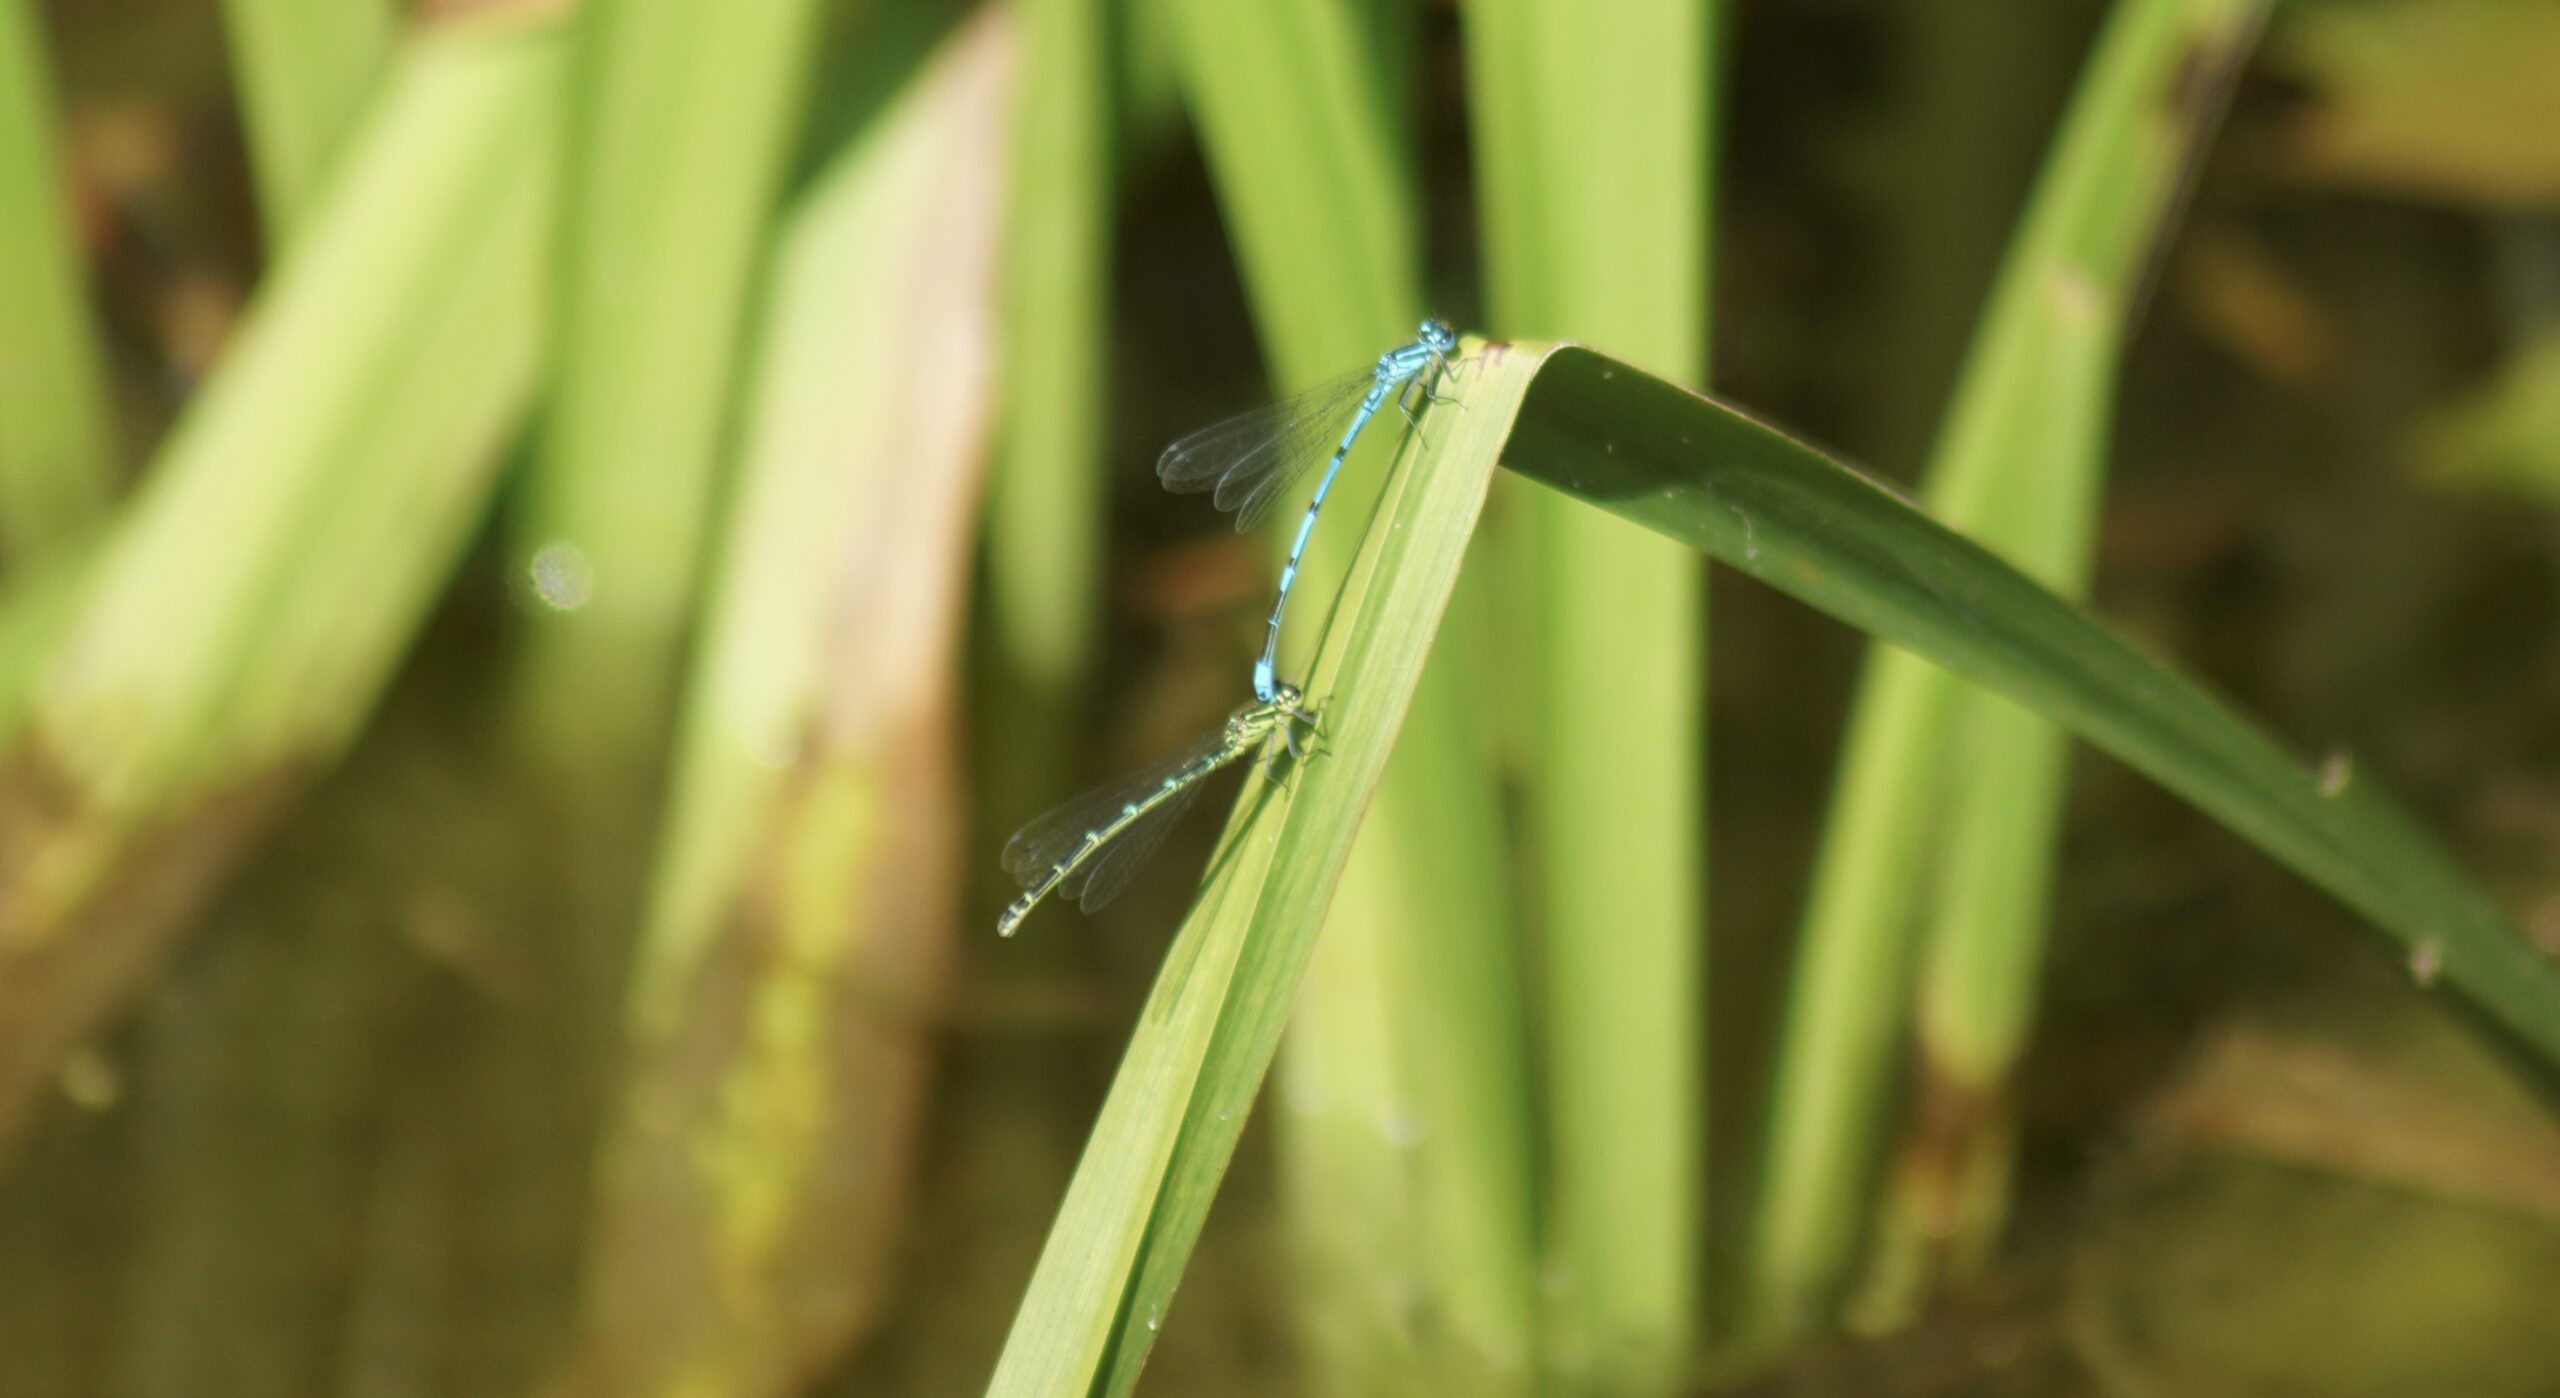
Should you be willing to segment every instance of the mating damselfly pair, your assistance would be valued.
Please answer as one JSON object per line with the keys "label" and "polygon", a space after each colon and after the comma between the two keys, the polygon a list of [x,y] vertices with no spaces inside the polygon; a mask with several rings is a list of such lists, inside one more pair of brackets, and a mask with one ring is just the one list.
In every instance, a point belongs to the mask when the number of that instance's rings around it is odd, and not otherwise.
{"label": "mating damselfly pair", "polygon": [[1210,492],[1217,509],[1234,511],[1239,531],[1262,521],[1331,441],[1334,445],[1300,522],[1280,574],[1261,652],[1252,669],[1254,701],[1236,710],[1220,729],[1152,768],[1064,805],[1026,826],[1008,842],[1002,862],[1026,890],[999,918],[998,933],[1008,936],[1045,896],[1060,889],[1090,912],[1121,890],[1212,774],[1243,757],[1300,753],[1299,736],[1318,722],[1299,687],[1276,677],[1281,621],[1312,530],[1335,478],[1365,425],[1393,395],[1409,423],[1449,372],[1457,335],[1437,319],[1423,321],[1413,342],[1381,355],[1374,365],[1187,435],[1164,451],[1157,468],[1161,484],[1178,493]]}

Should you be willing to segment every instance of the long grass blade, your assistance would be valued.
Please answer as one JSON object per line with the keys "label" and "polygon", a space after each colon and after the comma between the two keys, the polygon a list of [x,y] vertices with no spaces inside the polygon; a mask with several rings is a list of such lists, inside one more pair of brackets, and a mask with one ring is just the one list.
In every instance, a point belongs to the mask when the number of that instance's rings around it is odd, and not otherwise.
{"label": "long grass blade", "polygon": [[13,579],[55,552],[80,545],[103,520],[114,480],[115,441],[103,351],[88,300],[85,270],[74,243],[68,183],[61,161],[52,87],[30,0],[0,0],[0,551]]}
{"label": "long grass blade", "polygon": [[1431,445],[1410,447],[1399,467],[1335,626],[1327,629],[1311,691],[1324,716],[1323,753],[1294,769],[1285,786],[1250,777],[1207,884],[1169,952],[1027,1292],[990,1392],[1004,1395],[1131,1391],[1280,1038],[1337,881],[1343,879],[1362,811],[1378,788],[1400,729],[1420,722],[1411,705],[1521,385],[1520,358],[1494,348],[1464,414],[1430,415]]}
{"label": "long grass blade", "polygon": [[942,999],[960,886],[953,684],[982,470],[994,412],[997,237],[1015,31],[998,9],[953,35],[870,126],[831,159],[786,217],[755,351],[740,487],[705,645],[693,669],[678,771],[624,1025],[634,1067],[611,1127],[588,1276],[588,1323],[570,1363],[572,1391],[599,1395],[776,1394],[836,1362],[887,1296],[923,1101],[925,1016]]}
{"label": "long grass blade", "polygon": [[224,0],[223,15],[270,251],[279,252],[313,207],[357,117],[379,81],[393,44],[395,13],[391,0]]}
{"label": "long grass blade", "polygon": [[523,748],[577,785],[609,784],[589,798],[627,805],[629,774],[654,762],[672,699],[676,656],[692,608],[722,429],[733,396],[739,327],[795,126],[818,5],[812,0],[709,6],[687,0],[606,0],[580,7],[573,22],[581,75],[573,117],[559,264],[563,268],[556,363],[540,449],[529,473],[517,530],[522,572],[541,601],[512,702]]}
{"label": "long grass blade", "polygon": [[[1480,712],[1490,673],[1461,632],[1445,638],[1414,699],[1414,737],[1389,772],[1370,829],[1315,955],[1345,961],[1312,977],[1311,995],[1343,994],[1344,1007],[1310,1006],[1310,1024],[1344,1022],[1349,1042],[1289,1048],[1300,1107],[1282,1119],[1282,1170],[1306,1179],[1370,1182],[1344,1198],[1403,1202],[1377,1218],[1326,1206],[1290,1220],[1300,1258],[1295,1300],[1305,1334],[1352,1337],[1308,1353],[1321,1387],[1367,1388],[1374,1376],[1332,1367],[1327,1352],[1417,1355],[1450,1388],[1498,1394],[1535,1374],[1537,1272],[1527,1012],[1510,898],[1485,871],[1505,867],[1500,795]],[[1416,225],[1394,70],[1374,16],[1322,0],[1232,6],[1213,0],[1178,0],[1165,8],[1185,99],[1200,132],[1266,353],[1284,389],[1357,370],[1409,336],[1420,313]],[[1392,433],[1371,428],[1353,454],[1308,554],[1300,585],[1343,576],[1351,522],[1374,490]],[[1418,1146],[1379,1126],[1379,1102],[1435,1124]],[[1364,1306],[1381,1277],[1420,1302],[1383,1311]],[[1281,673],[1302,674],[1291,649],[1311,631],[1284,633]],[[1400,1051],[1387,1057],[1357,1051],[1391,1030]],[[1392,1025],[1362,1024],[1363,1007],[1390,1007]],[[1341,1272],[1314,1272],[1317,1257],[1339,1258]]]}
{"label": "long grass blade", "polygon": [[458,23],[407,53],[306,237],[263,290],[236,342],[178,426],[72,605],[0,765],[0,948],[0,1141],[11,1133],[59,1060],[148,973],[202,896],[302,779],[334,759],[370,707],[489,498],[499,444],[525,405],[535,378],[554,164],[558,49],[550,26],[497,20]]}
{"label": "long grass blade", "polygon": [[[1615,1393],[1663,1392],[1683,1384],[1698,1314],[1704,1094],[1704,577],[1693,554],[1572,503],[1529,492],[1519,501],[1539,609],[1517,672],[1532,713],[1529,786],[1549,1105],[1548,1367],[1563,1383]],[[1680,382],[1705,382],[1713,6],[1686,0],[1590,7],[1535,0],[1493,0],[1468,7],[1466,25],[1494,329],[1507,335],[1586,337]]]}
{"label": "long grass blade", "polygon": [[[2051,857],[2051,829],[2020,822],[2051,809],[2062,756],[2058,741],[1913,655],[1878,653],[1857,698],[1783,1026],[1769,1144],[1755,1216],[1749,1327],[1769,1339],[1811,1325],[1840,1282],[1862,1228],[1885,1101],[1905,1071],[1900,1051],[1912,976],[1911,938],[1926,931],[1941,957],[1931,998],[1942,1015],[1950,1005],[1949,975],[1990,996],[1996,978],[2012,999],[2029,993],[2018,924],[2037,921]],[[2065,593],[2082,586],[2123,324],[2256,23],[2254,0],[2130,0],[2100,40],[2001,276],[1930,465],[1925,495],[1934,513]],[[1982,1081],[1936,1081],[1920,1089],[1935,1113],[1989,1089]],[[2004,775],[1997,787],[1958,772],[1957,761],[1981,761]],[[1972,871],[1924,889],[1924,869]],[[1979,963],[1986,953],[2008,959],[2005,973]],[[2001,889],[2024,901],[1997,906]]]}
{"label": "long grass blade", "polygon": [[1716,557],[1819,609],[2027,707],[2153,778],[2356,912],[2403,951],[2418,989],[2450,991],[2510,1048],[2560,1067],[2560,971],[2505,919],[2496,902],[2349,761],[2302,762],[2226,704],[1859,471],[1742,413],[1581,348],[1552,351],[1502,452],[1505,466]]}
{"label": "long grass blade", "polygon": [[1007,218],[1005,423],[1000,466],[991,483],[988,504],[988,582],[994,626],[1013,668],[1035,688],[1056,693],[1090,662],[1098,615],[1100,559],[1107,540],[1108,475],[1102,453],[1110,333],[1107,291],[1118,122],[1113,107],[1111,52],[1116,8],[1099,0],[1027,0],[1017,5],[1026,37]]}

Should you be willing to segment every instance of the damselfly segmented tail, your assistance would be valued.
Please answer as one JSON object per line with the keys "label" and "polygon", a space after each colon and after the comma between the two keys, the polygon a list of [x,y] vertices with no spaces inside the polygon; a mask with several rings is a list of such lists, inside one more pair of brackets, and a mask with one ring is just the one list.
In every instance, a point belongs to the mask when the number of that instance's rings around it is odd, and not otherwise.
{"label": "damselfly segmented tail", "polygon": [[1158,462],[1158,478],[1167,489],[1187,493],[1211,491],[1217,508],[1235,511],[1240,531],[1263,519],[1332,439],[1335,445],[1303,516],[1279,579],[1262,650],[1253,670],[1254,692],[1259,700],[1270,702],[1281,687],[1274,670],[1282,616],[1317,515],[1340,468],[1365,425],[1391,394],[1416,385],[1430,397],[1434,379],[1445,371],[1457,338],[1451,326],[1436,319],[1421,322],[1415,342],[1384,353],[1371,368],[1334,379],[1274,404],[1226,420],[1183,437],[1167,449]]}
{"label": "damselfly segmented tail", "polygon": [[1295,754],[1299,726],[1312,727],[1316,720],[1296,686],[1282,684],[1271,698],[1239,707],[1219,729],[1179,753],[1127,779],[1073,800],[1026,825],[1007,842],[1003,866],[1026,890],[1000,917],[997,931],[1008,938],[1043,898],[1060,889],[1090,913],[1122,890],[1214,772],[1248,755],[1268,754],[1276,745]]}

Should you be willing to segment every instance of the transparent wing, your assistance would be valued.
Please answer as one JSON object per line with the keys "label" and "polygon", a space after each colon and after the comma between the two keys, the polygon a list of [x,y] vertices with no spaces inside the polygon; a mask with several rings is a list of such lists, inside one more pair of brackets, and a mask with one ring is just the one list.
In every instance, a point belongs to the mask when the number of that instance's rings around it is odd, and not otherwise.
{"label": "transparent wing", "polygon": [[[1035,884],[1061,859],[1073,852],[1088,834],[1115,819],[1128,804],[1157,790],[1167,778],[1225,749],[1224,725],[1182,750],[1120,780],[1080,795],[1028,823],[1009,839],[1002,855],[1002,866],[1025,889]],[[1177,795],[1149,814],[1151,819],[1185,803],[1186,798]],[[1113,840],[1115,847],[1140,831],[1151,820],[1141,820]],[[1082,879],[1089,882],[1092,860],[1088,860]],[[1066,886],[1071,892],[1079,882],[1072,876]],[[1096,860],[1111,852],[1097,851]]]}
{"label": "transparent wing", "polygon": [[1142,868],[1208,782],[1206,770],[1140,817],[1060,883],[1063,896],[1075,899],[1080,909],[1089,913],[1101,908],[1119,893]]}
{"label": "transparent wing", "polygon": [[1217,499],[1218,507],[1234,509],[1236,529],[1240,532],[1248,530],[1268,517],[1276,505],[1290,498],[1300,477],[1319,459],[1329,460],[1339,441],[1338,433],[1327,432],[1322,443],[1310,446],[1294,458],[1295,464],[1275,470],[1245,484],[1245,490],[1231,500],[1223,487]]}
{"label": "transparent wing", "polygon": [[1157,471],[1164,488],[1179,493],[1214,491],[1214,504],[1221,510],[1238,510],[1237,528],[1249,528],[1315,460],[1329,458],[1351,409],[1374,382],[1374,371],[1364,368],[1317,385],[1301,393],[1198,430],[1176,441],[1160,456]]}

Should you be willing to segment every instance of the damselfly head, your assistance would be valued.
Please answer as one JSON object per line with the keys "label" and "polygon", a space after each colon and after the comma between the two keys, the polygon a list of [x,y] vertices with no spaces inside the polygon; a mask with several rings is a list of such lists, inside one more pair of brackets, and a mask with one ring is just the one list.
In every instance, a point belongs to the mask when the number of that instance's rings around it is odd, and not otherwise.
{"label": "damselfly head", "polygon": [[1443,353],[1453,350],[1458,339],[1450,323],[1432,317],[1421,322],[1417,336],[1418,340],[1432,350]]}

